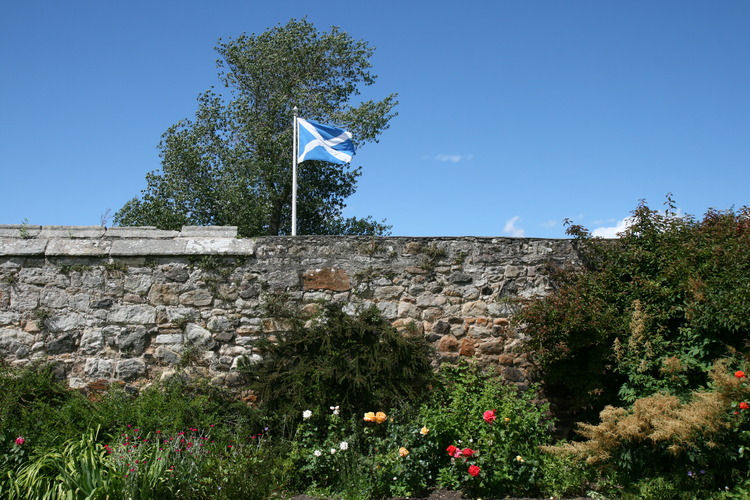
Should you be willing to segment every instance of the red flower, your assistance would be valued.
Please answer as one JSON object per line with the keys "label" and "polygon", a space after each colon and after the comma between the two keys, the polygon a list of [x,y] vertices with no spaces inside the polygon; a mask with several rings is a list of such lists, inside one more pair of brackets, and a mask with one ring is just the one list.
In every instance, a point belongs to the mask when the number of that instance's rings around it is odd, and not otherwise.
{"label": "red flower", "polygon": [[458,450],[456,446],[452,445],[450,445],[446,450],[450,456],[454,456],[457,450]]}
{"label": "red flower", "polygon": [[486,422],[491,424],[495,421],[496,417],[496,410],[492,409],[494,410],[488,410],[483,413],[483,418]]}
{"label": "red flower", "polygon": [[740,378],[745,378],[745,373],[742,371],[736,371],[734,375],[735,375],[735,377],[739,379]]}
{"label": "red flower", "polygon": [[470,457],[477,452],[476,451],[469,448],[464,448],[462,451],[462,455],[466,457]]}
{"label": "red flower", "polygon": [[746,402],[740,402],[739,404],[739,408],[743,410],[750,409],[750,404],[749,404]]}
{"label": "red flower", "polygon": [[481,468],[475,465],[471,465],[468,469],[468,473],[473,477],[477,477],[480,473]]}
{"label": "red flower", "polygon": [[25,440],[22,436],[18,436],[15,440],[15,444],[19,446],[20,446],[24,445],[25,441]]}

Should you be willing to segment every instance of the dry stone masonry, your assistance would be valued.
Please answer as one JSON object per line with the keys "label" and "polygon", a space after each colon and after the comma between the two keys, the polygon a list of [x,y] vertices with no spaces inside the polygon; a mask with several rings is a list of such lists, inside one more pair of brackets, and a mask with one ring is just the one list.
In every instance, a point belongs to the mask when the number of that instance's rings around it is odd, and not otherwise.
{"label": "dry stone masonry", "polygon": [[349,313],[374,304],[404,335],[423,335],[435,346],[437,363],[469,357],[498,366],[508,381],[524,384],[531,368],[518,348],[520,338],[508,320],[521,304],[550,293],[549,269],[579,265],[572,241],[522,238],[370,237],[316,236],[236,238],[236,227],[183,227],[181,231],[166,231],[148,227],[48,226],[0,225],[0,356],[7,363],[20,367],[37,362],[52,362],[73,388],[97,387],[117,381],[138,386],[169,375],[188,364],[218,384],[233,386],[241,380],[236,370],[239,360],[258,361],[258,340],[284,332],[289,327],[281,312],[290,308],[313,313],[322,301],[342,301]]}

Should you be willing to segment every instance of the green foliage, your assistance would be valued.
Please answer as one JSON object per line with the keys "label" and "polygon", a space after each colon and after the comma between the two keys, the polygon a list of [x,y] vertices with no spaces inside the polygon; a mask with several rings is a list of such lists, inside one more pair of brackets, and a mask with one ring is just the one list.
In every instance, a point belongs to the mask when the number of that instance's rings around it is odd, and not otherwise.
{"label": "green foliage", "polygon": [[[456,367],[443,368],[444,383],[433,398],[422,409],[420,418],[429,429],[429,438],[440,455],[436,459],[440,465],[438,484],[453,489],[460,489],[474,495],[531,493],[539,491],[543,475],[541,445],[549,443],[551,438],[549,429],[552,423],[548,418],[548,406],[535,400],[534,388],[521,392],[517,388],[503,384],[500,378],[480,371],[476,366],[464,364]],[[468,448],[477,452],[473,455],[458,453],[451,456],[448,449],[451,445],[464,451]],[[479,467],[479,474],[475,477],[468,473],[471,466]]]}
{"label": "green foliage", "polygon": [[580,409],[579,418],[590,420],[607,404],[625,404],[663,390],[683,397],[707,382],[706,374],[713,361],[736,350],[745,351],[750,325],[750,209],[709,211],[701,221],[675,214],[672,200],[668,199],[666,212],[654,211],[643,202],[633,213],[632,224],[616,241],[593,238],[582,226],[569,226],[568,233],[576,236],[586,269],[561,272],[557,277],[558,288],[551,296],[528,307],[517,318],[529,336],[528,347],[543,372],[549,393],[567,400],[571,407]]}
{"label": "green foliage", "polygon": [[113,468],[104,461],[105,449],[97,442],[98,432],[89,430],[79,438],[70,439],[57,448],[42,452],[19,467],[7,492],[9,499],[46,498],[84,499],[103,498],[112,490],[111,484],[114,474]]}
{"label": "green foliage", "polygon": [[292,440],[289,465],[294,471],[294,479],[291,485],[294,489],[315,495],[328,497],[342,495],[346,498],[363,498],[411,497],[425,492],[435,481],[434,451],[428,438],[420,433],[420,426],[414,421],[415,415],[408,410],[395,410],[386,414],[381,412],[383,419],[379,421],[365,421],[360,414],[347,419],[341,417],[338,407],[331,407],[325,416],[313,411],[298,427]]}
{"label": "green foliage", "polygon": [[0,430],[25,437],[30,446],[41,448],[53,447],[70,438],[78,437],[82,429],[86,428],[90,422],[91,408],[90,402],[79,392],[71,391],[56,378],[52,367],[43,365],[29,368],[18,372],[4,367],[0,369],[0,385],[3,389],[0,393]]}
{"label": "green foliage", "polygon": [[262,347],[263,361],[242,368],[252,380],[251,385],[258,394],[263,408],[276,414],[286,426],[297,420],[302,409],[316,409],[339,405],[356,414],[374,407],[389,408],[408,401],[417,401],[425,392],[425,388],[432,378],[428,344],[422,338],[403,336],[385,321],[375,308],[368,309],[353,317],[346,314],[340,304],[330,303],[324,306],[321,316],[313,320],[308,327],[295,321],[292,331],[279,337],[276,343],[267,342]]}
{"label": "green foliage", "polygon": [[[178,229],[183,225],[236,225],[241,236],[288,234],[291,225],[292,155],[292,108],[297,105],[303,117],[343,126],[352,132],[358,147],[375,140],[395,115],[396,95],[392,94],[380,101],[365,101],[355,105],[351,103],[362,87],[372,85],[376,78],[370,71],[373,48],[334,27],[328,32],[319,32],[305,19],[290,21],[259,34],[243,35],[218,44],[220,80],[231,91],[229,101],[210,89],[199,96],[195,120],[184,120],[169,128],[161,140],[162,171],[147,174],[147,188],[140,197],[130,200],[114,215],[117,225],[153,225],[166,229]],[[390,227],[370,219],[343,218],[344,199],[354,194],[359,168],[309,160],[299,170],[297,208],[300,234],[385,234]]]}
{"label": "green foliage", "polygon": [[123,390],[111,389],[96,405],[97,420],[106,432],[112,433],[129,425],[137,427],[144,433],[153,433],[159,430],[163,432],[177,432],[187,428],[213,429],[212,435],[224,438],[231,432],[245,432],[263,426],[258,412],[239,401],[234,393],[212,384],[206,380],[189,381],[175,377],[164,382],[156,383],[142,390],[136,397]]}
{"label": "green foliage", "polygon": [[601,413],[598,425],[580,423],[578,431],[584,440],[560,444],[544,449],[558,456],[565,456],[593,466],[607,483],[619,485],[627,498],[708,498],[708,492],[715,492],[726,487],[731,489],[750,477],[746,450],[750,448],[750,386],[743,371],[733,371],[738,366],[734,360],[721,361],[712,371],[710,389],[693,392],[684,402],[674,395],[658,394],[638,399],[631,408],[606,407]]}
{"label": "green foliage", "polygon": [[29,222],[28,218],[24,218],[21,225],[21,228],[19,228],[19,234],[22,239],[27,239],[31,238],[31,236],[28,229],[29,223]]}
{"label": "green foliage", "polygon": [[441,259],[447,256],[446,250],[434,244],[420,247],[420,252],[424,254],[424,258],[420,261],[420,267],[428,271],[433,271]]}

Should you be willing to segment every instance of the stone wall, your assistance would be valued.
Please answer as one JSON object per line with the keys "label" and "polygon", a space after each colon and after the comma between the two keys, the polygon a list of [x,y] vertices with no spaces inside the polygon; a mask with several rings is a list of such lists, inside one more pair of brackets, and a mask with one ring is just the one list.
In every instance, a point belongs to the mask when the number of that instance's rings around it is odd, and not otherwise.
{"label": "stone wall", "polygon": [[373,304],[404,334],[425,336],[436,348],[436,363],[472,356],[484,364],[497,364],[508,381],[525,383],[530,367],[518,349],[519,335],[510,325],[509,318],[525,302],[550,293],[549,268],[579,265],[571,240],[460,237],[451,238],[295,236],[237,239],[235,227],[184,227],[180,232],[148,228],[0,225],[0,356],[9,364],[19,366],[50,360],[74,388],[120,381],[138,386],[171,373],[191,359],[195,370],[219,384],[235,385],[240,379],[235,369],[241,356],[251,361],[260,359],[256,346],[261,338],[283,332],[287,326],[279,310],[288,307],[312,310],[322,301],[343,301],[348,312]]}

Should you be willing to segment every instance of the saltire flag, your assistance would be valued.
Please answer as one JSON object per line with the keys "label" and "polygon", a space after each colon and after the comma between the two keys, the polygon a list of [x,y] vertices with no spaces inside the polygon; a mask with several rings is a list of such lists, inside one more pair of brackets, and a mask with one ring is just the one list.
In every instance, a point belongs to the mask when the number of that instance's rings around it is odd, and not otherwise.
{"label": "saltire flag", "polygon": [[318,160],[343,164],[351,162],[355,150],[351,133],[342,129],[298,118],[298,162],[309,160]]}

